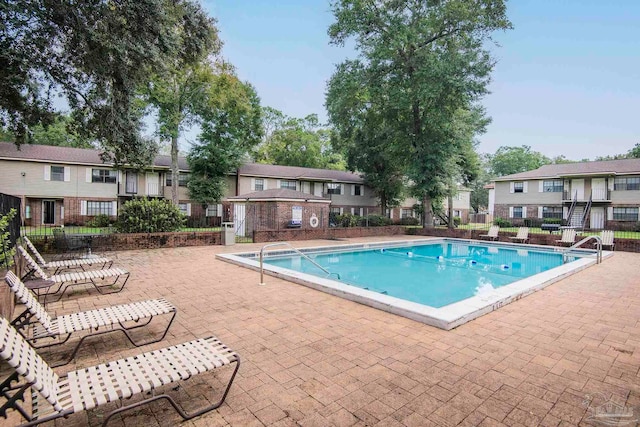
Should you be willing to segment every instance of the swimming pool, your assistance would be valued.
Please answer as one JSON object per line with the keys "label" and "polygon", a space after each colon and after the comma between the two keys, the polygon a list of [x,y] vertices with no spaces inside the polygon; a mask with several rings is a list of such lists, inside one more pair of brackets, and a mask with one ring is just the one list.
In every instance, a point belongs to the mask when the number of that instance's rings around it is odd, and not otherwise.
{"label": "swimming pool", "polygon": [[[450,329],[543,287],[596,262],[593,251],[573,251],[569,254],[561,252],[558,248],[481,242],[456,239],[423,239],[419,240],[310,248],[303,250],[305,257],[291,250],[269,251],[264,260],[265,272],[346,298],[446,329]],[[253,268],[259,267],[257,252],[217,256],[224,260]]]}

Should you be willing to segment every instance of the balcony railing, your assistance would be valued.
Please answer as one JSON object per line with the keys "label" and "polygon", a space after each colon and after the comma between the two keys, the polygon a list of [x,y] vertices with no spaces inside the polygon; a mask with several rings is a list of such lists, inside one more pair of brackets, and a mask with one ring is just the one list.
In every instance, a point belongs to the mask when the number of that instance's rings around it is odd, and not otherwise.
{"label": "balcony railing", "polygon": [[610,195],[610,190],[606,189],[598,189],[592,191],[592,200],[595,201],[609,201],[611,200]]}
{"label": "balcony railing", "polygon": [[162,195],[160,191],[161,189],[159,183],[155,182],[147,182],[146,187],[147,192],[146,190],[147,195],[152,196],[160,196]]}

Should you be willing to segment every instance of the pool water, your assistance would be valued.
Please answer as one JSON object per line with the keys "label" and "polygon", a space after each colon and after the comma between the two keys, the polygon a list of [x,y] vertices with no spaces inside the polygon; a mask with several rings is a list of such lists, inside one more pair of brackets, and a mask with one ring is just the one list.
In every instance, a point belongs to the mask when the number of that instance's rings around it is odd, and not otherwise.
{"label": "pool water", "polygon": [[[489,293],[494,289],[559,266],[563,265],[563,255],[557,252],[454,242],[438,242],[440,243],[343,252],[308,254],[315,262],[331,272],[330,276],[312,263],[298,255],[266,257],[264,263],[342,282],[346,284],[425,305],[439,308],[478,295]],[[575,258],[571,257],[564,260],[571,263]]]}

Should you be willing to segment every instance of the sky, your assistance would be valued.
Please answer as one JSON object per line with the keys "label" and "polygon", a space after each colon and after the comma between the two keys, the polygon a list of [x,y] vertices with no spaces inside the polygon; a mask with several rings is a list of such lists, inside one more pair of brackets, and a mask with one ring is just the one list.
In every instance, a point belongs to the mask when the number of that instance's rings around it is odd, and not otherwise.
{"label": "sky", "polygon": [[[481,101],[492,121],[485,134],[480,136],[478,151],[491,154],[501,146],[528,145],[550,157],[562,155],[574,160],[625,153],[640,141],[640,0],[512,0],[507,3],[507,15],[515,28],[493,35],[498,45],[491,47],[496,63],[489,89],[491,93]],[[329,45],[327,30],[333,20],[329,0],[203,0],[203,6],[215,18],[224,44],[222,55],[236,67],[238,75],[255,86],[263,104],[280,110],[289,116],[300,117],[315,113],[324,121],[328,120],[324,105],[326,84],[338,63],[357,55],[353,48]]]}

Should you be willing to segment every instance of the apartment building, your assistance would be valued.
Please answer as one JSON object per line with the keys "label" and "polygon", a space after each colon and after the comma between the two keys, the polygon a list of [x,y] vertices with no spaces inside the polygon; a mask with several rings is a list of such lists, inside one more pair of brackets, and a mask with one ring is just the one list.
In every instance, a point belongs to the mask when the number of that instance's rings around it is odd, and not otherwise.
{"label": "apartment building", "polygon": [[[153,164],[142,172],[126,167],[118,169],[101,161],[99,150],[39,145],[22,145],[19,150],[13,143],[0,143],[0,192],[22,197],[24,209],[23,216],[26,225],[48,225],[83,224],[100,214],[115,218],[120,206],[128,200],[137,197],[171,198],[171,187],[170,156],[157,156]],[[348,213],[361,216],[379,212],[378,199],[359,174],[343,171],[248,163],[227,176],[227,191],[221,204],[208,206],[205,212],[200,204],[190,200],[186,184],[189,172],[186,158],[179,158],[179,207],[188,217],[211,218],[214,225],[233,216],[233,209],[225,199],[271,189],[288,189],[330,200],[330,211],[337,214]],[[413,207],[417,200],[407,198],[399,207],[389,210],[386,214],[394,220],[416,216]],[[465,220],[469,211],[469,191],[462,188],[454,199],[454,216],[459,216]]]}
{"label": "apartment building", "polygon": [[547,165],[531,171],[496,178],[494,184],[494,205],[490,208],[496,217],[508,219],[517,224],[522,223],[526,218],[543,221],[548,218],[562,219],[569,226],[596,229],[628,229],[635,226],[639,220],[640,198],[640,159],[617,160]]}

